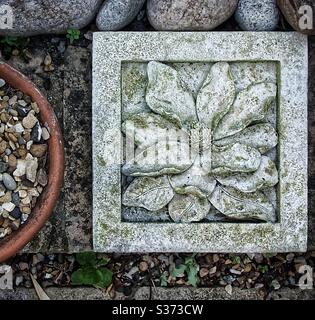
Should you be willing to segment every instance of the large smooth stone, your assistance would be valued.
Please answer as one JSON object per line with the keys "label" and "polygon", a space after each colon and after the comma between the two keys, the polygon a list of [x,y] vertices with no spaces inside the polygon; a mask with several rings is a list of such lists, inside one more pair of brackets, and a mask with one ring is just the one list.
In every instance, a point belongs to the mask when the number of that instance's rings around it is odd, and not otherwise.
{"label": "large smooth stone", "polygon": [[232,15],[236,8],[238,0],[160,0],[148,0],[147,5],[147,12],[148,18],[152,26],[157,30],[212,30],[224,22]]}
{"label": "large smooth stone", "polygon": [[12,7],[14,18],[13,29],[2,29],[0,24],[0,35],[5,35],[28,36],[42,34],[64,33],[68,28],[80,29],[89,24],[93,19],[103,0],[51,0],[47,1],[39,0],[26,1],[16,0],[9,0],[5,2]]}
{"label": "large smooth stone", "polygon": [[[315,27],[314,16],[313,14],[315,10],[315,5],[314,0],[294,0],[290,1],[286,0],[278,0],[277,3],[281,11],[290,25],[296,30],[300,32],[308,34],[315,35]],[[309,9],[305,12],[303,10],[303,6],[309,6],[305,9]],[[301,8],[301,14],[300,12],[295,8]]]}
{"label": "large smooth stone", "polygon": [[235,18],[237,22],[242,29],[246,31],[270,31],[274,30],[277,26],[279,18],[279,11],[276,4],[276,0],[266,0],[262,1],[252,0],[240,0],[237,9],[235,13]]}
{"label": "large smooth stone", "polygon": [[108,0],[104,2],[104,3],[97,16],[96,22],[97,26],[101,30],[117,30],[121,29],[130,23],[137,15],[141,9],[145,1],[146,0]]}

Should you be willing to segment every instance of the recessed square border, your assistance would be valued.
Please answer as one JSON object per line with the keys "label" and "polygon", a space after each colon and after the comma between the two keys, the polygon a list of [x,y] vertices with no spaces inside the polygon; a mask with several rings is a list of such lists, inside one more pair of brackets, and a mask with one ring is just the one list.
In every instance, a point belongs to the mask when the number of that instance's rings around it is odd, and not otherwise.
{"label": "recessed square border", "polygon": [[[265,32],[96,32],[93,37],[93,112],[92,136],[93,146],[93,246],[95,251],[106,252],[270,252],[307,251],[307,162],[308,152],[307,129],[307,92],[308,60],[307,37],[299,33]],[[121,134],[121,63],[126,61],[145,62],[152,60],[173,62],[248,61],[274,61],[280,63],[280,83],[278,87],[278,125],[279,143],[278,147],[279,193],[278,201],[280,218],[278,223],[198,223],[193,224],[157,223],[132,223],[121,221]]]}

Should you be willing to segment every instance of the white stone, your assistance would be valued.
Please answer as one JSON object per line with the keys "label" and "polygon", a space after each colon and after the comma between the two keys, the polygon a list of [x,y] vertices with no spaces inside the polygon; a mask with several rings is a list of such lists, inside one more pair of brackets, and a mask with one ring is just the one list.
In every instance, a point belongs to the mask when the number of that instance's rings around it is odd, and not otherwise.
{"label": "white stone", "polygon": [[15,127],[15,131],[18,133],[20,133],[24,132],[24,128],[20,122],[16,124]]}
{"label": "white stone", "polygon": [[15,171],[14,170],[13,175],[17,177],[21,177],[21,176],[25,175],[26,171],[27,161],[20,159],[18,159],[17,162],[17,167]]}
{"label": "white stone", "polygon": [[27,197],[28,194],[26,190],[19,190],[19,196],[20,198],[24,198]]}
{"label": "white stone", "polygon": [[42,137],[44,140],[48,140],[50,138],[50,134],[47,128],[46,127],[42,127]]}
{"label": "white stone", "polygon": [[15,207],[14,203],[10,202],[6,203],[3,203],[2,206],[3,209],[9,212],[13,211],[13,210]]}
{"label": "white stone", "polygon": [[34,182],[35,182],[36,178],[37,171],[38,167],[38,160],[37,158],[33,158],[35,159],[27,160],[26,167],[26,177],[29,181]]}

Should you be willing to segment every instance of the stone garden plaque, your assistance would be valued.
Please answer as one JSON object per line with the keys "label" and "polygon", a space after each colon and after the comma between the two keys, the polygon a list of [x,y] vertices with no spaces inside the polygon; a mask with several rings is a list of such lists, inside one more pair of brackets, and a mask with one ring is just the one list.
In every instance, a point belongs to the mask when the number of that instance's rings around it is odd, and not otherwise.
{"label": "stone garden plaque", "polygon": [[296,33],[250,33],[244,32],[152,33],[94,33],[93,52],[93,224],[94,250],[106,252],[267,252],[306,251],[307,243],[307,37]]}

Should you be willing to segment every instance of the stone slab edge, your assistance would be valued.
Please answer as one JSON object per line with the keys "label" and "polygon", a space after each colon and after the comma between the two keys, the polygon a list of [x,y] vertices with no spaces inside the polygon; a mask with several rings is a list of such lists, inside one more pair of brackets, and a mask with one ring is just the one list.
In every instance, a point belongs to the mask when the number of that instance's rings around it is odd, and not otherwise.
{"label": "stone slab edge", "polygon": [[[224,288],[191,288],[187,287],[171,288],[156,288],[142,287],[137,290],[133,296],[129,297],[125,296],[122,294],[117,294],[115,300],[201,300],[261,300],[264,298],[259,294],[257,289],[251,289],[241,290],[234,287],[231,295],[226,292]],[[64,288],[51,287],[45,289],[45,291],[51,300],[112,300],[103,290],[89,287]],[[299,300],[315,300],[315,290],[309,290],[291,289],[283,288],[270,294],[272,299]],[[0,300],[39,300],[34,289],[19,288],[15,290],[0,290]]]}

